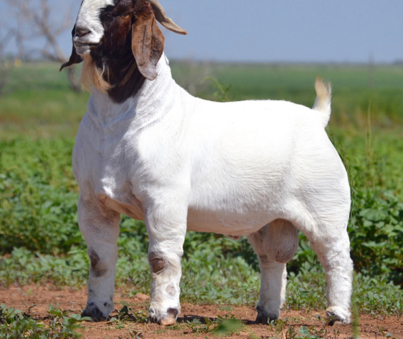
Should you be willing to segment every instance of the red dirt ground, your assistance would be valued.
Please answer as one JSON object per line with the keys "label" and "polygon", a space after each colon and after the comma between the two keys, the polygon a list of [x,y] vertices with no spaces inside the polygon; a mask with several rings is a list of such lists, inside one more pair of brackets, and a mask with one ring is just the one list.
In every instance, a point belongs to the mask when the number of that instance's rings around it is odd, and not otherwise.
{"label": "red dirt ground", "polygon": [[[130,338],[129,330],[135,333],[141,338],[214,338],[213,333],[195,333],[187,322],[192,322],[195,318],[200,319],[209,318],[213,320],[220,316],[224,317],[234,315],[237,319],[241,319],[245,326],[239,331],[226,338],[267,338],[289,339],[287,332],[291,326],[295,333],[299,334],[299,327],[304,326],[316,330],[320,338],[331,339],[345,339],[353,337],[351,325],[337,324],[333,326],[327,326],[317,315],[324,316],[324,311],[306,313],[302,311],[283,311],[281,317],[282,321],[278,322],[276,326],[264,325],[257,325],[253,323],[256,316],[255,308],[244,306],[196,305],[182,303],[182,312],[179,317],[178,324],[172,327],[165,327],[155,324],[148,324],[126,321],[119,323],[104,322],[98,323],[84,322],[83,338],[92,339],[118,338],[119,336],[123,339]],[[0,289],[0,303],[4,303],[8,306],[25,311],[33,304],[37,305],[31,309],[32,318],[39,319],[46,317],[49,305],[56,306],[76,314],[81,312],[86,303],[86,289],[76,290],[67,288],[59,289],[52,285],[44,286],[31,285],[22,287],[12,286],[7,289]],[[376,318],[364,314],[360,318],[360,339],[370,339],[387,338],[387,334],[391,333],[391,338],[403,339],[403,318],[393,317],[380,317]],[[121,288],[115,292],[115,315],[125,304],[137,311],[142,310],[146,313],[149,300],[149,296],[139,294],[132,298],[128,297],[125,289]]]}

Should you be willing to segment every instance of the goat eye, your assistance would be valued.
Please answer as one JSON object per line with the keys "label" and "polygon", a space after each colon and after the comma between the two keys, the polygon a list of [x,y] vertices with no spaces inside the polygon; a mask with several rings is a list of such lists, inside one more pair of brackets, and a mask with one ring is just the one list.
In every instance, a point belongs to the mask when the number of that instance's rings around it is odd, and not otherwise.
{"label": "goat eye", "polygon": [[102,19],[106,19],[106,20],[112,16],[113,16],[113,12],[114,6],[108,6],[104,8],[103,8],[101,12],[101,17]]}
{"label": "goat eye", "polygon": [[112,16],[116,18],[127,19],[130,15],[130,13],[129,13],[115,12],[117,13],[113,13]]}

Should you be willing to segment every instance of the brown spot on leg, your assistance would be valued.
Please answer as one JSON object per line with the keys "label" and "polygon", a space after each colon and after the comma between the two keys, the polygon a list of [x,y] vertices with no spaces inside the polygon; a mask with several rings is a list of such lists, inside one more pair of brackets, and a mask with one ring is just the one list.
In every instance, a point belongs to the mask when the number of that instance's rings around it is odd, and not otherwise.
{"label": "brown spot on leg", "polygon": [[98,264],[100,260],[100,259],[97,253],[93,250],[92,249],[89,255],[91,263],[91,268],[95,269]]}
{"label": "brown spot on leg", "polygon": [[97,253],[93,250],[92,249],[89,255],[91,263],[91,271],[95,276],[96,277],[100,277],[106,274],[107,270],[108,269],[103,268],[101,263],[100,262],[100,258]]}
{"label": "brown spot on leg", "polygon": [[160,255],[156,253],[150,253],[149,256],[149,261],[151,269],[153,273],[157,273],[161,272],[164,268],[165,266],[165,262],[161,255]]}

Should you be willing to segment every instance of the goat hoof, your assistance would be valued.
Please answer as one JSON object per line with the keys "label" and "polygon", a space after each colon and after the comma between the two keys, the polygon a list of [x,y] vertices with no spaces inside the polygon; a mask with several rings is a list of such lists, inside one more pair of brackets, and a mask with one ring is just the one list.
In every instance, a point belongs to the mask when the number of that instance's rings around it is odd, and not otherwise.
{"label": "goat hoof", "polygon": [[160,320],[159,323],[160,325],[165,326],[170,326],[175,324],[176,322],[176,318],[171,316],[167,316],[167,317]]}
{"label": "goat hoof", "polygon": [[328,326],[332,326],[338,321],[345,324],[349,324],[350,322],[350,313],[348,312],[343,312],[341,308],[337,307],[331,307],[326,310],[326,314],[328,319]]}
{"label": "goat hoof", "polygon": [[258,314],[256,319],[255,322],[257,324],[267,324],[269,319],[269,317],[263,314]]}
{"label": "goat hoof", "polygon": [[102,311],[95,305],[87,305],[86,309],[85,309],[81,315],[81,317],[90,317],[94,322],[98,322],[110,319],[108,315],[104,315]]}
{"label": "goat hoof", "polygon": [[259,306],[256,307],[258,313],[257,317],[255,321],[256,324],[268,324],[269,321],[273,321],[278,319],[279,317],[279,316],[275,314],[271,314],[265,311],[263,307]]}
{"label": "goat hoof", "polygon": [[169,308],[164,316],[158,316],[154,309],[150,308],[149,311],[149,318],[151,322],[157,323],[163,326],[170,326],[175,324],[176,322],[177,317],[179,313],[179,310],[175,308]]}

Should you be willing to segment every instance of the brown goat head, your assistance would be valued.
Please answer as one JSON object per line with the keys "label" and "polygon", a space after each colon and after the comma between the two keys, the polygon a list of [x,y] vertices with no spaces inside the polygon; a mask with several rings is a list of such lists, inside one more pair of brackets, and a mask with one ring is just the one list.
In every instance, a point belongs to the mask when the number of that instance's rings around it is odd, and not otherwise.
{"label": "brown goat head", "polygon": [[61,66],[61,70],[65,67],[84,61],[82,80],[87,89],[91,83],[102,92],[107,92],[114,101],[121,102],[136,94],[143,84],[145,79],[154,80],[157,76],[156,66],[164,50],[164,36],[157,24],[157,20],[169,29],[181,34],[187,33],[167,18],[161,6],[157,0],[83,0],[77,20],[72,32],[73,38],[73,50],[69,61]]}

